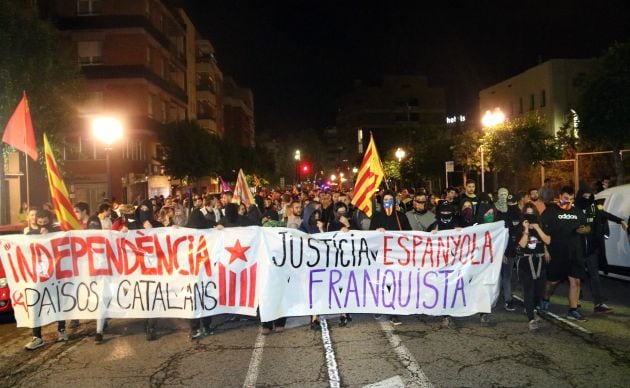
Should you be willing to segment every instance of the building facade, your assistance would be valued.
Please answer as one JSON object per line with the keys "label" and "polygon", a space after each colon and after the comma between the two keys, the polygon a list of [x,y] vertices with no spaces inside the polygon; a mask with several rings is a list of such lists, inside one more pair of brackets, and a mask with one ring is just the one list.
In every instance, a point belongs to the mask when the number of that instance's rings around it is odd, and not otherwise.
{"label": "building facade", "polygon": [[567,120],[577,101],[578,89],[582,84],[594,65],[594,59],[552,59],[480,91],[479,96],[479,107],[480,117],[487,111],[493,111],[498,108],[505,114],[507,119],[530,114],[538,114],[546,119],[546,129],[549,134],[555,135],[559,129]]}
{"label": "building facade", "polygon": [[443,125],[446,115],[445,89],[429,86],[427,78],[419,75],[386,75],[383,80],[382,84],[377,86],[366,86],[356,80],[354,90],[339,99],[338,103],[339,109],[336,119],[337,127],[337,135],[343,148],[339,155],[340,161],[347,160],[352,164],[363,153],[372,131],[377,142],[384,152],[395,144],[402,145],[421,131],[424,126]]}
{"label": "building facade", "polygon": [[225,129],[225,137],[229,140],[242,146],[251,148],[255,147],[254,103],[253,94],[251,89],[239,87],[232,77],[226,76],[223,81],[223,117]]}

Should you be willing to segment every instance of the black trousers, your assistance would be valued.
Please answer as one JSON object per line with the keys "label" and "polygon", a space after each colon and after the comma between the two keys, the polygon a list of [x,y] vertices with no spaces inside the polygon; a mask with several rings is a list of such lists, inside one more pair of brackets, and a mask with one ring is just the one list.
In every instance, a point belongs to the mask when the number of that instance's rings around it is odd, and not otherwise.
{"label": "black trousers", "polygon": [[275,320],[267,322],[262,322],[262,327],[267,328],[271,330],[274,326],[277,327],[284,327],[286,323],[286,319],[288,318],[279,318]]}
{"label": "black trousers", "polygon": [[[546,279],[545,280],[544,258],[540,256],[531,256],[531,265],[528,256],[521,256],[518,261],[518,275],[523,287],[525,308],[527,316],[530,321],[534,319],[534,306],[539,303],[543,296]],[[535,280],[536,274],[532,274],[532,266],[535,272],[538,272],[539,265],[541,269],[539,275]]]}
{"label": "black trousers", "polygon": [[[41,338],[42,336],[41,331],[41,327],[35,327],[32,329],[33,337],[36,337]],[[58,331],[60,331],[65,330],[66,326],[66,322],[64,321],[58,321],[57,323],[58,327]]]}

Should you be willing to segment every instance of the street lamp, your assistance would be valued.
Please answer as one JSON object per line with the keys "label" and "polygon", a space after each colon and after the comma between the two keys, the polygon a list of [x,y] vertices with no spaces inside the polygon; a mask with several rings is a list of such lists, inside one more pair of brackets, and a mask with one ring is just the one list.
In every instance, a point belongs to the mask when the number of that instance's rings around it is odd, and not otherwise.
{"label": "street lamp", "polygon": [[107,183],[107,197],[110,201],[112,198],[112,181],[111,176],[110,153],[113,143],[121,138],[123,130],[120,120],[112,117],[97,117],[92,120],[91,126],[94,137],[105,144],[106,167]]}
{"label": "street lamp", "polygon": [[294,154],[295,166],[295,183],[298,184],[299,182],[299,163],[301,158],[301,154],[299,149],[297,150],[296,150]]}
{"label": "street lamp", "polygon": [[402,159],[406,156],[406,153],[402,148],[398,147],[395,153],[395,155],[399,162],[400,163]]}
{"label": "street lamp", "polygon": [[[498,106],[493,111],[487,110],[484,115],[481,121],[484,128],[487,129],[491,128],[497,125],[502,124],[505,120],[505,115]],[[481,165],[481,191],[485,193],[485,167],[484,154],[483,143],[479,148],[480,153]]]}
{"label": "street lamp", "polygon": [[352,172],[354,173],[352,174],[356,174],[358,173],[358,169],[357,167],[353,167]]}

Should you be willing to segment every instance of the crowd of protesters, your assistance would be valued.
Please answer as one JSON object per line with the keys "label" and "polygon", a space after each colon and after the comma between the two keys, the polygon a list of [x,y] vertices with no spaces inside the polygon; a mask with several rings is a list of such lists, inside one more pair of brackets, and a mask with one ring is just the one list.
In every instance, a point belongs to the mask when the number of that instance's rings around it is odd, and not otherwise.
{"label": "crowd of protesters", "polygon": [[[559,282],[569,281],[567,320],[585,321],[580,309],[581,280],[589,280],[594,306],[594,313],[613,313],[612,307],[606,306],[598,271],[605,262],[603,244],[609,221],[620,223],[627,230],[628,222],[604,211],[594,200],[596,190],[582,184],[577,193],[568,185],[555,192],[547,180],[542,188],[514,193],[503,186],[495,193],[478,193],[474,181],[469,180],[461,190],[450,186],[439,196],[421,189],[396,192],[382,190],[373,197],[374,211],[371,218],[351,204],[351,193],[314,188],[307,191],[287,190],[260,190],[254,195],[255,203],[248,207],[234,202],[232,192],[212,193],[193,193],[139,200],[129,204],[105,201],[91,212],[86,202],[74,203],[74,211],[85,229],[109,229],[121,231],[174,226],[202,229],[246,226],[283,227],[298,229],[308,234],[332,231],[369,230],[409,230],[431,232],[468,227],[479,224],[502,221],[509,230],[509,238],[502,265],[501,282],[505,311],[516,311],[512,290],[514,272],[522,284],[524,305],[529,329],[533,331],[539,328],[534,312],[544,313],[549,311],[550,298]],[[22,209],[27,223],[24,234],[43,234],[57,231],[51,206],[47,204],[40,209]],[[210,332],[211,317],[190,320],[190,338],[196,339]],[[262,334],[284,331],[286,317],[270,322],[261,322]],[[43,345],[41,328],[35,328],[26,349],[33,350]],[[154,340],[156,319],[146,319],[146,340]],[[102,343],[106,319],[96,321],[96,343]],[[58,341],[68,341],[65,322],[58,322]],[[346,326],[351,319],[350,314],[342,314],[339,325]],[[318,316],[312,316],[310,328],[319,329]],[[449,327],[455,324],[450,317],[443,317],[442,324]],[[388,317],[393,325],[402,324],[396,315]],[[481,324],[489,323],[489,314],[481,314]],[[76,326],[80,322],[72,320],[71,325]]]}

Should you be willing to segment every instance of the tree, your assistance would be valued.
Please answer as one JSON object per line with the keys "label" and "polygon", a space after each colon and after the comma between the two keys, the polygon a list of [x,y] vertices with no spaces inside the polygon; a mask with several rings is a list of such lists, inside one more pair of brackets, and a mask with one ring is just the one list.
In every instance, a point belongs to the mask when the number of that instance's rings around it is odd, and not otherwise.
{"label": "tree", "polygon": [[[25,1],[5,0],[0,2],[0,87],[0,137],[5,125],[20,99],[23,91],[27,92],[37,143],[43,148],[41,140],[43,131],[47,133],[54,148],[56,136],[63,130],[70,127],[76,118],[75,103],[80,97],[82,88],[80,70],[67,47],[62,46],[64,41],[52,24],[40,19],[35,9],[25,5]],[[0,142],[0,185],[4,183],[4,148]],[[5,202],[7,197],[0,186],[0,200]],[[2,202],[0,209],[7,209],[6,203]],[[0,213],[0,221],[5,221],[4,217]]]}
{"label": "tree", "polygon": [[168,174],[176,178],[195,181],[202,177],[217,173],[221,168],[224,162],[223,145],[218,137],[209,133],[195,121],[181,121],[167,124],[158,131],[159,139],[164,151],[163,163]]}
{"label": "tree", "polygon": [[483,139],[483,144],[489,162],[497,172],[509,172],[514,177],[513,188],[517,191],[519,174],[547,161],[557,159],[559,156],[554,137],[546,133],[543,119],[538,116],[526,116],[516,118],[505,122],[487,131]]}
{"label": "tree", "polygon": [[588,77],[580,95],[577,110],[580,120],[579,135],[589,141],[613,151],[614,166],[618,184],[625,184],[625,173],[620,151],[630,143],[630,43],[612,45],[597,62],[593,72]]}

